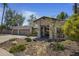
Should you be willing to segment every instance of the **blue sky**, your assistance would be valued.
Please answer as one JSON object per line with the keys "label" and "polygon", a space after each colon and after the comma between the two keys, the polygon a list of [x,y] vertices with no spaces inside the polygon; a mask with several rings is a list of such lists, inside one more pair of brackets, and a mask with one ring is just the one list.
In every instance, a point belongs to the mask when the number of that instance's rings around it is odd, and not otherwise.
{"label": "blue sky", "polygon": [[[73,11],[72,9],[74,8],[72,6],[74,5],[70,3],[15,3],[17,4],[13,3],[15,4],[11,3],[7,5],[13,10],[18,11],[16,12],[24,14],[22,15],[26,17],[25,18],[24,25],[27,25],[28,24],[27,20],[28,20],[30,15],[33,14],[38,18],[38,17],[45,16],[56,17],[59,13],[63,11],[66,12],[69,16],[72,15]],[[0,19],[1,17],[2,9],[2,5],[0,3]]]}

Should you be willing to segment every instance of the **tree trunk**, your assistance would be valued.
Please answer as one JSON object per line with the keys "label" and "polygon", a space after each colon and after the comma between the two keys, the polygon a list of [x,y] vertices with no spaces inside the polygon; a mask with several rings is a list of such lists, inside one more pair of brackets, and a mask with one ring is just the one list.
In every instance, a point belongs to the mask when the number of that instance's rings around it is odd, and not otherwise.
{"label": "tree trunk", "polygon": [[74,14],[77,14],[77,3],[74,3]]}
{"label": "tree trunk", "polygon": [[[3,11],[1,23],[1,27],[3,25],[3,21],[5,9],[5,6],[3,6]],[[3,29],[2,27],[1,30],[1,34],[3,30]]]}

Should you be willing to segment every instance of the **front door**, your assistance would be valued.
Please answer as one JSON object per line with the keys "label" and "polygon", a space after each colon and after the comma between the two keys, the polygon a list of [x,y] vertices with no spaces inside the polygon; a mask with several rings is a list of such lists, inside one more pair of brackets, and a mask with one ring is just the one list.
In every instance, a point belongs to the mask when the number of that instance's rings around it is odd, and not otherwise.
{"label": "front door", "polygon": [[46,26],[45,29],[45,36],[48,37],[49,37],[49,26]]}
{"label": "front door", "polygon": [[49,37],[49,26],[41,26],[41,37]]}

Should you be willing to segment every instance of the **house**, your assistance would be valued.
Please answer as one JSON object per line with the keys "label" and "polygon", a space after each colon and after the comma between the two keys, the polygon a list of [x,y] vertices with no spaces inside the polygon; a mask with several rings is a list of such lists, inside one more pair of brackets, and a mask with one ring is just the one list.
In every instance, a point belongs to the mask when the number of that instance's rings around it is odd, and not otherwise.
{"label": "house", "polygon": [[62,26],[65,22],[65,20],[58,20],[58,19],[44,16],[34,21],[35,26],[33,26],[37,28],[37,36],[38,38],[43,37],[51,39],[60,39],[58,38],[64,39],[65,37],[65,35],[63,33],[61,28]]}
{"label": "house", "polygon": [[26,35],[30,34],[30,27],[28,26],[15,26],[11,27],[11,34],[22,35]]}
{"label": "house", "polygon": [[[11,34],[25,35],[27,35],[31,34],[35,31],[38,38],[43,38],[56,39],[64,39],[65,37],[65,35],[63,33],[61,28],[63,24],[64,24],[66,20],[61,20],[54,18],[43,16],[44,17],[40,17],[40,18],[33,21],[32,26],[14,26],[10,28],[11,32]],[[32,28],[31,29],[31,27],[32,27]]]}

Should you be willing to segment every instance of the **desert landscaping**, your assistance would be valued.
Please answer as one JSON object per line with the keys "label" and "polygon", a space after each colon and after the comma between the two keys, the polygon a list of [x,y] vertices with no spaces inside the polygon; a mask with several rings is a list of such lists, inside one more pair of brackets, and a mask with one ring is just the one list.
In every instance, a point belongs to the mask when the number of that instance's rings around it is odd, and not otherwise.
{"label": "desert landscaping", "polygon": [[[27,38],[21,39],[23,38],[14,38],[12,39],[1,44],[0,43],[0,48],[1,48],[16,56],[71,56],[75,55],[75,56],[79,55],[79,43],[75,41],[67,40],[63,41],[56,43],[58,42],[53,41],[49,42],[51,41],[40,41],[33,39]],[[18,47],[19,45],[19,49]],[[56,47],[57,46],[59,47]]]}
{"label": "desert landscaping", "polygon": [[[60,3],[61,4],[57,3],[53,4],[54,3],[46,4],[48,3],[44,4],[45,3],[41,4],[42,3],[34,4],[35,3],[31,4],[32,3],[26,4],[28,3],[21,4],[15,3],[17,4],[11,3],[13,4],[6,3],[2,3],[4,4],[0,4],[0,6],[2,9],[0,10],[1,12],[0,17],[1,15],[0,19],[1,17],[0,26],[0,56],[79,56],[79,4],[75,3],[71,3],[67,4],[63,3],[64,4]],[[50,6],[53,6],[51,9]],[[20,7],[21,6],[23,7]],[[29,10],[31,11],[28,11]]]}

